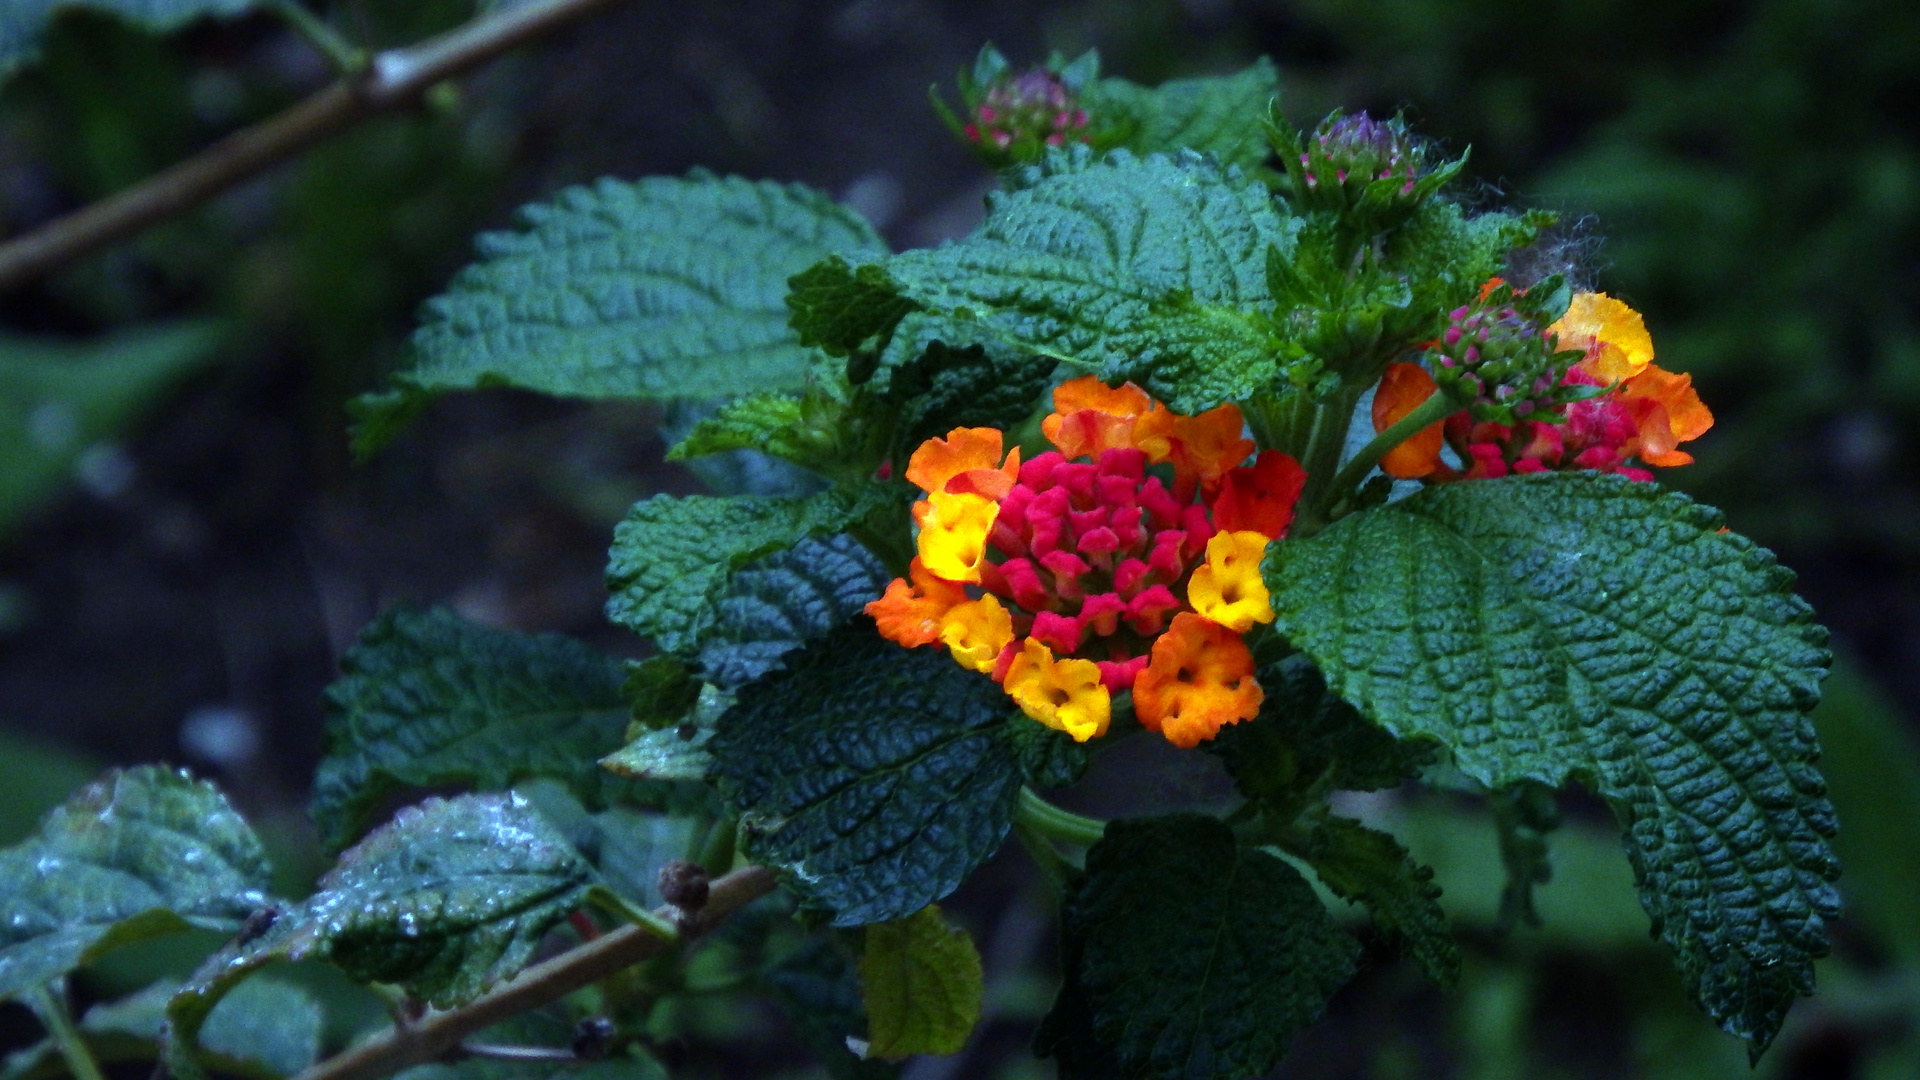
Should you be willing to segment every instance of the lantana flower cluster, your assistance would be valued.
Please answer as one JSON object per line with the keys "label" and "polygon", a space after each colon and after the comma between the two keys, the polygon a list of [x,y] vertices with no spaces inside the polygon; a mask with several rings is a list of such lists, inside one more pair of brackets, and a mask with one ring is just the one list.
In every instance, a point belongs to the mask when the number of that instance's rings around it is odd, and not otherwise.
{"label": "lantana flower cluster", "polygon": [[[1504,285],[1495,278],[1476,303],[1452,312],[1449,328],[1429,353],[1444,378],[1465,379],[1480,396],[1471,406],[1421,431],[1382,458],[1381,469],[1394,477],[1439,482],[1563,470],[1595,470],[1649,482],[1654,476],[1646,466],[1678,466],[1694,460],[1678,446],[1707,432],[1714,420],[1685,375],[1653,365],[1654,350],[1641,315],[1624,303],[1603,293],[1577,293],[1565,314],[1544,329],[1526,323],[1508,306],[1489,311],[1486,300]],[[1399,363],[1389,366],[1373,402],[1373,425],[1380,432],[1413,411],[1439,388],[1431,374],[1418,364]],[[1514,378],[1501,377],[1525,365],[1478,365],[1527,334],[1543,356],[1577,353],[1576,361],[1543,374],[1529,370]],[[1462,465],[1457,470],[1442,461],[1442,444],[1451,445]]]}
{"label": "lantana flower cluster", "polygon": [[1238,407],[1228,404],[1193,417],[1173,413],[1131,383],[1114,389],[1089,376],[1060,386],[1041,430],[1056,449],[1024,462],[996,428],[958,428],[915,449],[904,475],[926,494],[912,509],[919,536],[910,572],[867,607],[885,637],[908,647],[943,644],[961,665],[991,675],[1029,717],[1083,741],[1107,732],[1116,695],[1129,691],[1138,722],[1182,747],[1192,747],[1226,725],[1255,717],[1263,697],[1243,633],[1274,618],[1259,570],[1266,545],[1285,534],[1306,476],[1294,459],[1271,449],[1255,456]]}
{"label": "lantana flower cluster", "polygon": [[1043,67],[1037,67],[992,85],[974,108],[961,132],[966,140],[976,146],[1006,152],[1020,142],[1059,147],[1070,141],[1087,142],[1089,117],[1060,75]]}

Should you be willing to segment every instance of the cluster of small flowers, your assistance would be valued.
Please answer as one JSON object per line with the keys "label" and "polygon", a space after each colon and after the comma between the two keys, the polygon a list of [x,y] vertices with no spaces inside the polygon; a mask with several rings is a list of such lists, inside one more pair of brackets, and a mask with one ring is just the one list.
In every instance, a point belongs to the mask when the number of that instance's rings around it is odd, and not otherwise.
{"label": "cluster of small flowers", "polygon": [[965,138],[976,145],[1002,150],[1027,142],[1052,146],[1088,139],[1089,114],[1075,104],[1074,96],[1058,74],[1039,66],[1018,76],[993,84],[974,109],[972,119],[961,129]]}
{"label": "cluster of small flowers", "polygon": [[1371,181],[1404,178],[1401,194],[1412,194],[1421,157],[1403,126],[1396,121],[1379,121],[1362,112],[1351,116],[1336,115],[1323,122],[1310,139],[1307,150],[1299,155],[1306,187],[1318,189],[1324,181],[1324,174],[1331,171],[1335,185],[1364,187]]}
{"label": "cluster of small flowers", "polygon": [[961,665],[990,674],[1028,715],[1081,741],[1106,732],[1115,694],[1131,691],[1135,714],[1144,726],[1187,748],[1256,713],[1263,698],[1242,633],[1273,618],[1258,567],[1267,544],[1285,533],[1305,477],[1295,461],[1273,450],[1254,455],[1239,410],[1230,404],[1192,417],[1172,413],[1130,383],[1116,390],[1087,377],[1060,386],[1042,430],[1056,448],[1022,464],[1017,447],[1001,458],[1003,433],[989,428],[959,428],[916,449],[905,474],[927,494],[914,508],[919,548],[909,574],[868,607],[884,636],[906,646],[944,644]]}
{"label": "cluster of small flowers", "polygon": [[[1700,437],[1714,420],[1692,387],[1690,376],[1659,369],[1641,315],[1604,293],[1577,293],[1565,314],[1543,330],[1509,305],[1496,302],[1503,284],[1494,279],[1475,304],[1452,312],[1449,328],[1431,351],[1440,381],[1476,394],[1473,404],[1414,436],[1386,455],[1380,467],[1391,476],[1439,482],[1563,470],[1595,470],[1651,481],[1649,466],[1678,466],[1694,460],[1678,444]],[[1420,364],[1391,364],[1373,401],[1375,430],[1382,430],[1409,414],[1440,387]],[[1462,464],[1457,470],[1442,461],[1442,444],[1451,445]]]}

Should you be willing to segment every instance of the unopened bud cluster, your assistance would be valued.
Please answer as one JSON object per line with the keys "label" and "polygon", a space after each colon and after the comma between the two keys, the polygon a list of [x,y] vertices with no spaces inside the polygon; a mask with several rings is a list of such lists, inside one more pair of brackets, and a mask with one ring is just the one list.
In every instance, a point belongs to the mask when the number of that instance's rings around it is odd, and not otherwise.
{"label": "unopened bud cluster", "polygon": [[1005,76],[990,85],[978,103],[971,103],[971,114],[961,131],[965,138],[988,157],[1012,159],[1027,156],[1017,153],[1020,149],[1063,145],[1070,141],[1087,141],[1089,114],[1077,104],[1076,97],[1061,76],[1044,67],[1036,67],[1016,76]]}
{"label": "unopened bud cluster", "polygon": [[1419,143],[1399,120],[1376,120],[1363,112],[1348,117],[1337,112],[1327,118],[1302,142],[1280,147],[1291,180],[1295,202],[1303,208],[1341,211],[1355,210],[1394,217],[1412,210],[1435,186],[1424,183],[1425,155]]}
{"label": "unopened bud cluster", "polygon": [[1458,399],[1468,399],[1473,419],[1510,425],[1591,394],[1586,387],[1564,385],[1563,380],[1577,353],[1557,352],[1545,329],[1508,303],[1491,306],[1467,305],[1451,311],[1447,328],[1433,349],[1435,381]]}

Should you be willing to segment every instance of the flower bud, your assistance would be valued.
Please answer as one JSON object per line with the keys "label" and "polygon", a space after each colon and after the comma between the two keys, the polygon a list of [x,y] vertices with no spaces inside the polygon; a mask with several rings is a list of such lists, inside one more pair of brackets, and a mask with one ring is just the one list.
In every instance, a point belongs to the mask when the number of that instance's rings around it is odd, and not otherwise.
{"label": "flower bud", "polygon": [[1079,101],[1079,91],[1093,70],[1087,57],[1065,67],[1057,60],[1016,73],[997,52],[985,51],[971,78],[963,75],[960,88],[964,113],[960,116],[948,115],[949,125],[990,165],[996,168],[1037,160],[1047,147],[1091,140],[1089,114]]}
{"label": "flower bud", "polygon": [[1464,158],[1429,169],[1426,149],[1398,118],[1379,121],[1362,112],[1348,117],[1336,110],[1303,140],[1275,131],[1276,143],[1288,173],[1293,201],[1303,210],[1323,210],[1353,216],[1369,229],[1387,229],[1400,222],[1464,166]]}
{"label": "flower bud", "polygon": [[1456,395],[1470,400],[1469,408],[1475,421],[1512,425],[1529,418],[1542,419],[1562,405],[1591,395],[1590,388],[1563,383],[1567,371],[1579,354],[1555,350],[1553,340],[1536,321],[1514,307],[1512,291],[1502,284],[1483,292],[1483,300],[1455,309],[1431,353],[1435,381]]}

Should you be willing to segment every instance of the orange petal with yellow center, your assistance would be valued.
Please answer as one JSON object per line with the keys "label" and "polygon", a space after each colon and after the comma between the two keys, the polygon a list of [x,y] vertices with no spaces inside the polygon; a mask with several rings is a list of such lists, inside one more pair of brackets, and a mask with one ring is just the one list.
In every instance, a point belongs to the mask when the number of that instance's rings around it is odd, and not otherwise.
{"label": "orange petal with yellow center", "polygon": [[876,620],[880,634],[887,639],[907,647],[928,645],[940,640],[943,624],[951,608],[968,600],[963,586],[940,578],[928,571],[920,559],[915,558],[910,565],[911,582],[897,578],[890,582],[883,596],[865,606],[864,611]]}
{"label": "orange petal with yellow center", "polygon": [[1094,376],[1082,376],[1062,384],[1053,391],[1054,410],[1057,415],[1064,415],[1085,409],[1089,409],[1119,417],[1135,417],[1143,414],[1153,407],[1152,399],[1142,389],[1130,382],[1118,387],[1110,387]]}
{"label": "orange petal with yellow center", "polygon": [[1106,732],[1111,718],[1111,697],[1095,661],[1080,659],[1056,660],[1048,646],[1029,638],[1009,666],[1002,686],[1028,716],[1053,729],[1064,731],[1080,743]]}
{"label": "orange petal with yellow center", "polygon": [[1159,732],[1177,747],[1190,748],[1215,735],[1223,726],[1255,717],[1264,695],[1255,677],[1253,657],[1239,634],[1194,613],[1182,612],[1155,642],[1148,665],[1137,678],[1132,691],[1136,714],[1143,726]]}
{"label": "orange petal with yellow center", "polygon": [[971,493],[935,492],[914,507],[921,529],[918,539],[918,557],[933,574],[952,582],[979,583],[980,567],[985,557],[987,536],[998,514],[999,506],[996,501]]}
{"label": "orange petal with yellow center", "polygon": [[1194,416],[1183,416],[1163,407],[1156,407],[1138,420],[1134,432],[1134,445],[1148,454],[1150,462],[1171,461],[1175,469],[1178,488],[1197,483],[1205,491],[1215,491],[1224,476],[1254,452],[1255,443],[1242,437],[1245,422],[1238,407],[1230,403]]}
{"label": "orange petal with yellow center", "polygon": [[1257,623],[1271,623],[1275,617],[1270,605],[1270,595],[1259,571],[1269,538],[1256,531],[1219,532],[1208,541],[1206,549],[1207,562],[1193,571],[1188,590],[1189,600],[1198,614],[1237,633],[1244,633]]}
{"label": "orange petal with yellow center", "polygon": [[[1372,405],[1372,421],[1376,433],[1382,432],[1414,411],[1437,391],[1435,382],[1426,370],[1416,364],[1396,363],[1389,365],[1375,394]],[[1441,466],[1444,420],[1425,427],[1384,455],[1379,464],[1387,475],[1401,479],[1416,479],[1427,476]]]}
{"label": "orange petal with yellow center", "polygon": [[978,599],[958,604],[947,612],[939,630],[939,640],[947,645],[954,659],[963,666],[982,673],[991,673],[1001,652],[1013,639],[1011,616],[994,595],[988,594]]}
{"label": "orange petal with yellow center", "polygon": [[1567,312],[1547,329],[1556,335],[1559,349],[1581,349],[1587,354],[1577,367],[1609,384],[1632,378],[1646,368],[1654,359],[1654,349],[1641,315],[1626,304],[1603,293],[1580,293],[1575,295]]}
{"label": "orange petal with yellow center", "polygon": [[949,481],[959,475],[974,470],[994,470],[1000,465],[1003,442],[1003,432],[992,428],[955,428],[944,437],[925,440],[912,454],[905,472],[906,479],[930,494],[947,490]]}

